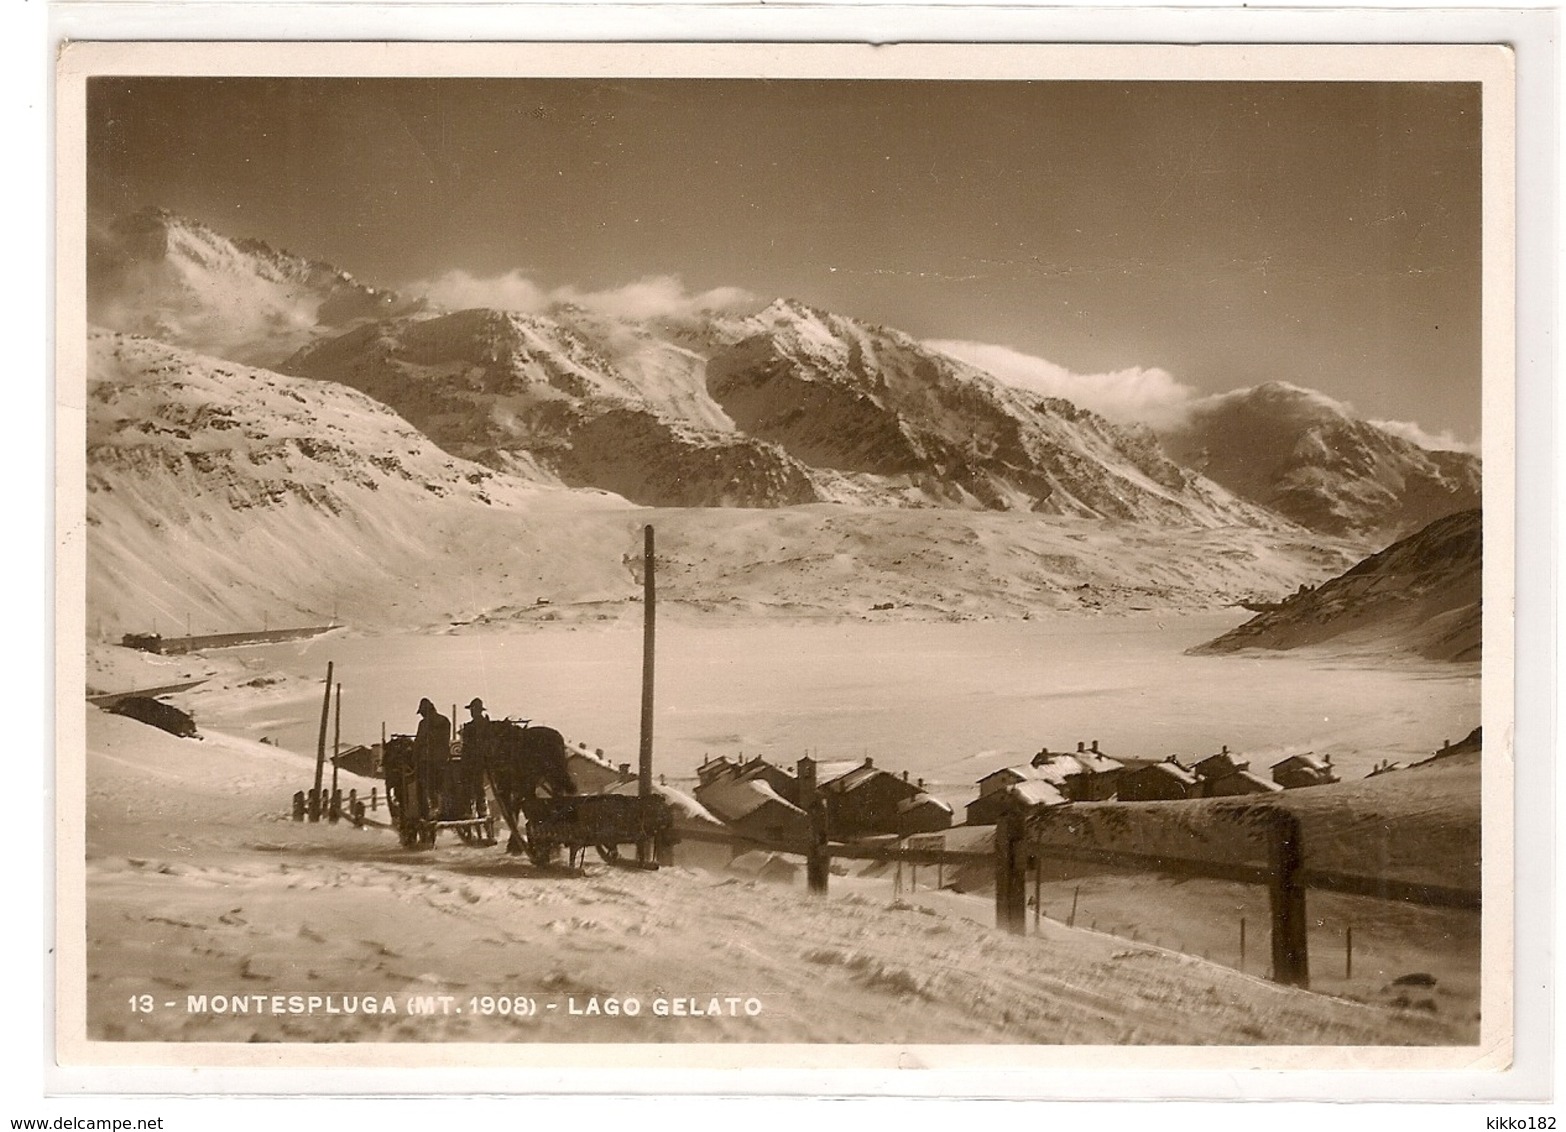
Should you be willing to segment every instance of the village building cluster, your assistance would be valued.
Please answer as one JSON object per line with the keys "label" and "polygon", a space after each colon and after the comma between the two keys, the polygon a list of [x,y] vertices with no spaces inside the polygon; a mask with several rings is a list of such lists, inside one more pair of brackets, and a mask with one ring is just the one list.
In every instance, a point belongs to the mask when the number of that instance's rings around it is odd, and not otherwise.
{"label": "village building cluster", "polygon": [[926,792],[923,781],[911,782],[907,773],[898,775],[876,767],[869,757],[860,762],[816,762],[806,757],[794,773],[762,758],[720,757],[705,760],[699,768],[695,799],[722,821],[759,839],[782,842],[808,840],[813,830],[801,781],[812,780],[823,811],[828,836],[835,839],[877,836],[902,836],[944,830],[954,823],[953,807]]}
{"label": "village building cluster", "polygon": [[1027,764],[1000,768],[979,780],[979,796],[966,807],[967,825],[994,824],[1002,814],[1073,802],[1136,801],[1161,801],[1263,794],[1339,781],[1329,760],[1310,753],[1292,755],[1270,766],[1270,780],[1251,770],[1249,762],[1237,757],[1225,746],[1217,753],[1187,764],[1172,755],[1160,760],[1105,754],[1096,740],[1077,743],[1075,751],[1057,752],[1044,748]]}
{"label": "village building cluster", "polygon": [[[707,757],[697,770],[696,800],[720,821],[759,840],[783,843],[810,840],[813,822],[801,783],[812,775],[832,840],[883,836],[903,837],[949,829],[957,819],[952,806],[929,792],[924,781],[876,767],[869,757],[860,762],[818,762],[805,758],[794,771],[761,757]],[[997,769],[977,781],[978,795],[966,807],[962,822],[969,826],[995,824],[1003,814],[1077,802],[1154,801],[1264,794],[1339,781],[1329,760],[1308,753],[1289,756],[1269,766],[1270,777],[1264,777],[1227,749],[1188,764],[1172,756],[1160,760],[1108,755],[1095,741],[1077,743],[1075,751],[1041,750],[1029,763]]]}
{"label": "village building cluster", "polygon": [[[1071,803],[1138,802],[1261,795],[1338,782],[1331,759],[1310,753],[1293,754],[1267,766],[1265,775],[1225,745],[1212,755],[1186,760],[1173,755],[1160,759],[1109,754],[1094,740],[1076,743],[1074,750],[1042,749],[1027,763],[998,768],[977,781],[977,794],[960,815],[922,780],[875,766],[873,760],[820,762],[806,757],[792,769],[760,757],[719,755],[702,760],[693,793],[698,811],[761,843],[796,844],[813,839],[811,797],[832,841],[943,832],[955,825],[992,826],[1004,815]],[[617,764],[580,744],[568,750],[569,771],[581,790],[595,794],[635,791],[638,778],[628,763]],[[380,745],[347,748],[338,757],[339,765],[356,773],[379,777]],[[691,799],[660,782],[656,789],[679,808],[691,809]],[[1477,745],[1477,733],[1460,745],[1446,744],[1436,758]]]}

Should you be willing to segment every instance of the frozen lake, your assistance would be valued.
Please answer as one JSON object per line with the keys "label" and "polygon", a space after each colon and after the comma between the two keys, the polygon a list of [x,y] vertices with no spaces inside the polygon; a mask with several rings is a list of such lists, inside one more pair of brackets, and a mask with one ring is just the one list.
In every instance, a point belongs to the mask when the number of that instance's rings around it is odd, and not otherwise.
{"label": "frozen lake", "polygon": [[[1241,622],[1244,614],[1149,615],[944,623],[659,623],[657,645],[655,770],[673,779],[686,778],[706,754],[763,755],[789,764],[807,752],[821,760],[874,759],[877,765],[963,788],[996,767],[1027,759],[1043,745],[1058,750],[1096,739],[1107,754],[1203,756],[1226,744],[1261,768],[1287,754],[1307,750],[1331,755],[1346,777],[1361,777],[1377,760],[1422,758],[1447,738],[1458,740],[1479,723],[1479,666],[1296,653],[1250,657],[1189,657],[1183,651]],[[234,651],[247,662],[320,680],[330,659],[343,686],[343,743],[374,741],[384,723],[392,733],[415,730],[417,700],[427,695],[446,711],[479,695],[495,717],[530,717],[623,763],[637,760],[642,642],[639,622],[477,627],[433,636],[342,636]],[[223,696],[196,705],[201,723],[307,752],[315,747],[319,700],[314,696],[259,702]]]}

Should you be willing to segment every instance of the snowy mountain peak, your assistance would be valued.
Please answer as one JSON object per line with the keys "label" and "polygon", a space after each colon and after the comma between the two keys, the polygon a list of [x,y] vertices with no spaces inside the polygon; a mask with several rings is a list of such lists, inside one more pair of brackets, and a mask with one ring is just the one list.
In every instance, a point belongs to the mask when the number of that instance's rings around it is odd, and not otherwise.
{"label": "snowy mountain peak", "polygon": [[1312,529],[1338,535],[1401,535],[1419,529],[1437,518],[1480,505],[1480,462],[1468,453],[1429,450],[1379,426],[1357,418],[1350,407],[1319,392],[1275,380],[1194,402],[1184,422],[1161,433],[1162,444],[1177,461],[1199,470],[1237,494],[1267,506]]}
{"label": "snowy mountain peak", "polygon": [[359,321],[417,310],[422,304],[391,291],[365,286],[337,267],[278,250],[258,239],[231,239],[201,223],[161,208],[147,208],[96,227],[88,238],[88,314],[92,325],[146,335],[246,364],[275,364],[320,334],[343,329]]}

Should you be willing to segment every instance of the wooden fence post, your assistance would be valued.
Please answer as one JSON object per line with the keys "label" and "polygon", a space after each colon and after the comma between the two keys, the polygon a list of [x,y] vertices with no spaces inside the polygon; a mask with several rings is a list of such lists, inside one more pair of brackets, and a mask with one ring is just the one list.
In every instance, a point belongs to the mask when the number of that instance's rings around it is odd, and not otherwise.
{"label": "wooden fence post", "polygon": [[304,791],[298,791],[293,795],[292,802],[292,819],[297,822],[301,822],[305,820],[306,807],[306,797]]}
{"label": "wooden fence post", "polygon": [[830,872],[830,854],[828,846],[825,804],[819,799],[813,803],[810,813],[812,838],[807,857],[807,888],[812,893],[824,895],[828,892]]}
{"label": "wooden fence post", "polygon": [[1026,934],[1026,856],[1022,835],[1021,815],[1009,814],[1000,815],[995,834],[995,890],[997,927],[1013,934]]}
{"label": "wooden fence post", "polygon": [[1042,910],[1042,897],[1041,893],[1042,877],[1042,858],[1036,854],[1029,854],[1029,859],[1033,867],[1033,877],[1034,931],[1036,935],[1041,930]]}
{"label": "wooden fence post", "polygon": [[1008,857],[1010,834],[1008,814],[1000,814],[994,828],[994,891],[996,927],[1003,930],[1007,928],[1009,901],[1008,887],[1011,880],[1011,871]]}
{"label": "wooden fence post", "polygon": [[810,820],[810,841],[806,856],[807,890],[814,894],[825,894],[828,890],[830,871],[827,819],[824,801],[818,794],[815,761],[807,756],[799,760],[796,771],[800,803]]}
{"label": "wooden fence post", "polygon": [[1269,829],[1269,862],[1271,873],[1269,887],[1273,980],[1283,984],[1308,989],[1309,981],[1307,927],[1302,836],[1298,817],[1285,811],[1275,811]]}

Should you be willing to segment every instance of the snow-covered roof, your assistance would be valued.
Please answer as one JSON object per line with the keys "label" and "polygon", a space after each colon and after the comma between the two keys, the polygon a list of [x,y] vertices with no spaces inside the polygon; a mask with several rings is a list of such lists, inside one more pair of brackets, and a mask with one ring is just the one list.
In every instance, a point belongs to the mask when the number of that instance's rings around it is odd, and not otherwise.
{"label": "snow-covered roof", "polygon": [[[720,824],[719,819],[697,800],[682,792],[664,785],[654,784],[653,789],[657,794],[667,800],[676,813],[688,819],[716,824]],[[634,795],[638,792],[639,784],[636,780],[608,786],[604,792],[609,793]]]}
{"label": "snow-covered roof", "polygon": [[1218,777],[1244,769],[1249,764],[1227,751],[1223,751],[1206,757],[1197,762],[1193,769],[1200,777]]}
{"label": "snow-covered roof", "polygon": [[818,763],[816,769],[816,780],[818,786],[824,786],[864,766],[864,762],[836,761]]}
{"label": "snow-covered roof", "polygon": [[880,778],[890,779],[911,794],[917,791],[916,787],[889,771],[875,767],[867,762],[858,765],[848,772],[834,779],[824,787],[834,793],[848,793]]}
{"label": "snow-covered roof", "polygon": [[896,808],[899,814],[906,813],[914,809],[928,806],[943,810],[948,813],[953,813],[952,807],[948,803],[929,794],[922,792],[911,797],[898,801]]}
{"label": "snow-covered roof", "polygon": [[1188,786],[1195,784],[1196,778],[1186,769],[1171,761],[1166,760],[1139,768],[1133,772],[1138,774],[1154,772],[1173,778]]}
{"label": "snow-covered roof", "polygon": [[1028,805],[1060,805],[1068,801],[1053,783],[1042,781],[1029,781],[1015,784],[1007,789],[1008,795]]}
{"label": "snow-covered roof", "polygon": [[1070,752],[1069,757],[1077,762],[1085,773],[1107,773],[1124,769],[1124,765],[1122,761],[1106,755],[1094,753],[1090,751]]}
{"label": "snow-covered roof", "polygon": [[1275,770],[1284,767],[1297,767],[1326,772],[1330,772],[1331,768],[1330,764],[1310,752],[1292,755],[1271,765],[1270,769]]}
{"label": "snow-covered roof", "polygon": [[695,794],[700,803],[724,821],[731,822],[740,820],[766,805],[781,806],[803,815],[803,812],[778,795],[768,783],[759,779],[736,780],[723,778],[698,787]]}
{"label": "snow-covered roof", "polygon": [[1238,780],[1249,785],[1253,788],[1251,792],[1281,792],[1284,788],[1277,783],[1263,778],[1248,770],[1237,770],[1230,773],[1212,776],[1211,780],[1215,788],[1223,788],[1227,783],[1230,787],[1239,785],[1232,780]]}
{"label": "snow-covered roof", "polygon": [[1051,755],[1049,761],[1037,766],[1027,763],[997,769],[979,780],[980,785],[999,776],[1005,776],[1016,782],[1042,782],[1062,786],[1067,777],[1085,772],[1085,768],[1075,755],[1062,753]]}

